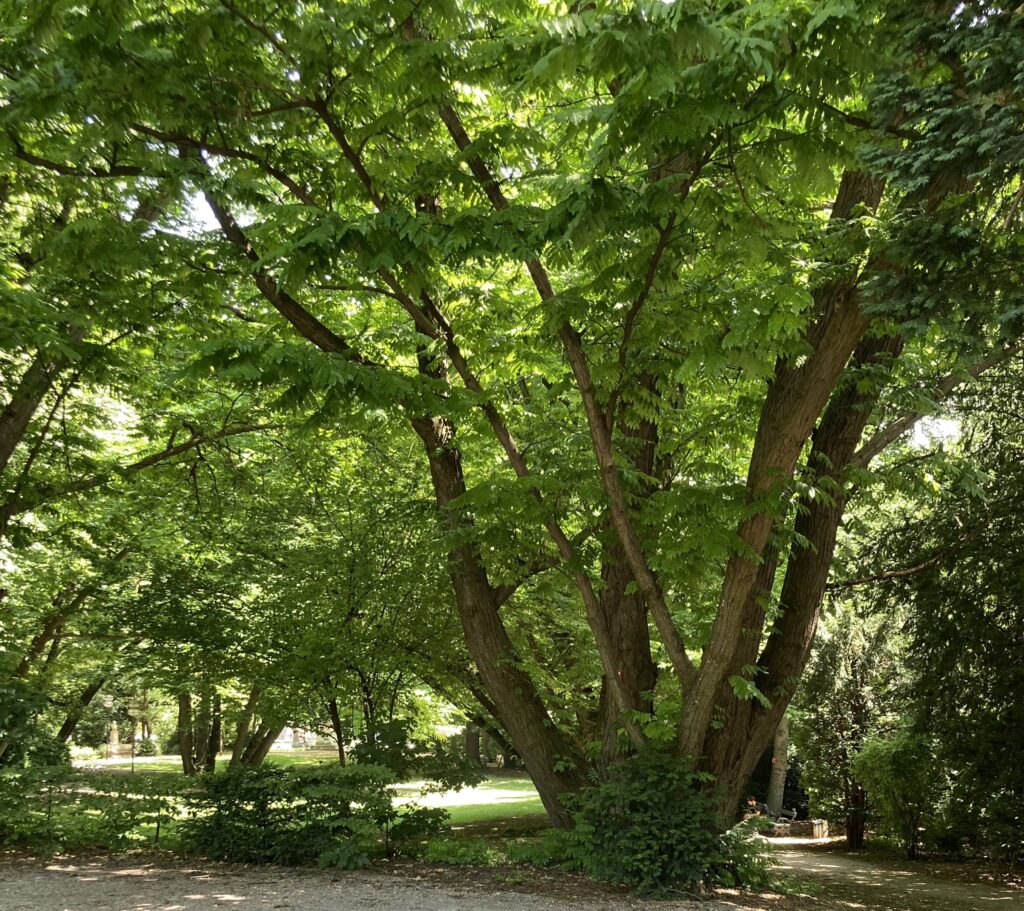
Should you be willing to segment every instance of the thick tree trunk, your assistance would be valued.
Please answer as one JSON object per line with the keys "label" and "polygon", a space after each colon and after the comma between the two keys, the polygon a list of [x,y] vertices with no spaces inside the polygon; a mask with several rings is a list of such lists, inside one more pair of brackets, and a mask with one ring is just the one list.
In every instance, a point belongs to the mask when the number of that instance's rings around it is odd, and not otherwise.
{"label": "thick tree trunk", "polygon": [[571,816],[559,799],[563,794],[576,790],[583,785],[582,760],[571,741],[554,724],[542,702],[531,679],[520,667],[520,662],[499,614],[497,592],[490,584],[477,547],[466,535],[470,520],[452,503],[466,491],[459,450],[454,446],[454,427],[443,418],[418,418],[412,422],[424,445],[429,461],[436,502],[450,529],[462,538],[449,552],[449,573],[466,642],[503,727],[509,734],[537,788],[549,816],[555,825],[571,826]]}
{"label": "thick tree trunk", "polygon": [[787,717],[783,715],[775,732],[773,744],[772,766],[771,770],[766,803],[773,816],[778,816],[782,812],[788,763],[789,735],[789,723]]}
{"label": "thick tree trunk", "polygon": [[851,789],[849,804],[847,808],[846,825],[846,839],[847,847],[851,849],[858,849],[863,847],[865,838],[866,798],[864,788],[858,784],[854,783]]}
{"label": "thick tree trunk", "polygon": [[[657,682],[657,668],[652,657],[646,603],[637,593],[625,594],[633,578],[620,547],[612,546],[606,550],[602,564],[602,583],[600,608],[614,644],[618,680],[629,701],[628,710],[645,713],[653,712],[652,694]],[[627,748],[621,735],[621,711],[611,692],[611,683],[605,675],[602,680],[599,720],[601,745],[599,767],[604,770],[620,759]]]}
{"label": "thick tree trunk", "polygon": [[[768,708],[747,700],[740,705],[733,694],[725,705],[731,720],[722,732],[725,746],[714,753],[715,764],[707,769],[715,775],[723,796],[720,822],[730,822],[755,765],[771,742],[773,734],[795,692],[796,684],[809,656],[821,604],[832,563],[837,533],[845,506],[842,476],[854,453],[878,395],[878,386],[860,387],[856,369],[833,397],[815,433],[808,464],[816,485],[829,496],[802,497],[794,524],[797,540],[805,539],[808,546],[791,548],[782,587],[779,610],[771,633],[756,663],[764,672],[758,683],[770,702]],[[902,341],[896,337],[868,338],[858,346],[853,362],[854,368],[875,368],[890,361],[901,351]]]}
{"label": "thick tree trunk", "polygon": [[337,698],[332,696],[327,705],[329,714],[336,741],[340,766],[345,767],[347,763],[345,747],[345,735]]}

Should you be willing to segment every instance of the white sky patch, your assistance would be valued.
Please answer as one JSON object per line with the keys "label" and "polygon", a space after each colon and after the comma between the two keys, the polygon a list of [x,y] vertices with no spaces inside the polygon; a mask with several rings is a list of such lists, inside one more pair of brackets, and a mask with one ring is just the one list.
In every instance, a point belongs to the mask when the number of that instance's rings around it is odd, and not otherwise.
{"label": "white sky patch", "polygon": [[957,420],[948,418],[928,417],[921,420],[915,425],[911,442],[917,448],[926,449],[946,441],[953,441],[959,438],[961,431],[961,423]]}

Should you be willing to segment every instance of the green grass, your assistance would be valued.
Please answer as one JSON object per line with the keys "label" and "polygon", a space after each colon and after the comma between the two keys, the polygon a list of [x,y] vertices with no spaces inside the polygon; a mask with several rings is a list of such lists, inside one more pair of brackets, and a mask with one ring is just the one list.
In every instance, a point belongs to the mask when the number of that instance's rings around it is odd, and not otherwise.
{"label": "green grass", "polygon": [[[335,753],[323,751],[313,752],[271,752],[265,762],[286,767],[313,766],[321,763],[338,761]],[[175,772],[182,774],[181,760],[176,756],[163,756],[144,759],[137,757],[134,764],[135,773],[158,773]],[[130,770],[132,766],[131,758],[95,766],[95,768],[102,770]],[[218,754],[217,770],[221,771],[226,768],[231,754]]]}
{"label": "green grass", "polygon": [[[456,830],[465,828],[477,834],[497,835],[505,833],[528,834],[547,828],[545,810],[531,780],[525,776],[491,775],[477,787],[420,798],[420,783],[414,782],[396,786],[398,797],[445,808],[449,813],[451,827]],[[181,783],[183,777],[179,757],[166,756],[135,762],[135,775],[144,775],[151,781],[158,777],[166,782],[169,789]],[[334,754],[326,752],[269,753],[266,762],[291,768],[307,767],[336,761]],[[131,760],[125,760],[84,769],[100,773],[114,771],[124,772],[131,768]],[[229,756],[225,754],[218,757],[217,769],[220,773],[226,769]]]}

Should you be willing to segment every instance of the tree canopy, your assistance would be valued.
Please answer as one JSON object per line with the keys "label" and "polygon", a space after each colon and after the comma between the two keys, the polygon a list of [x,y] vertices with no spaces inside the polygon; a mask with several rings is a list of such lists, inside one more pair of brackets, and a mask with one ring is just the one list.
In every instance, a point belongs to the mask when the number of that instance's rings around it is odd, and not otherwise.
{"label": "tree canopy", "polygon": [[90,3],[30,2],[0,15],[3,290],[0,441],[7,606],[16,606],[3,643],[17,685],[45,692],[46,663],[68,636],[120,636],[126,661],[183,693],[233,685],[247,727],[268,691],[267,727],[339,696],[341,671],[365,700],[393,674],[408,673],[479,715],[520,753],[554,821],[569,821],[560,797],[630,752],[665,744],[718,784],[720,822],[728,820],[789,702],[809,654],[844,515],[857,501],[922,480],[903,464],[908,433],[925,414],[1020,353],[1024,20],[1019,10],[979,3],[782,2],[622,3],[272,3],[261,0]]}

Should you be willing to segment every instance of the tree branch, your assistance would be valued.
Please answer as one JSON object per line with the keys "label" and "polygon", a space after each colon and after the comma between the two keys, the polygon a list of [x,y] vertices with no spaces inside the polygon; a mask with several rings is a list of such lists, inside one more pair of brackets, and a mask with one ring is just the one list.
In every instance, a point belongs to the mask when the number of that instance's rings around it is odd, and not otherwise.
{"label": "tree branch", "polygon": [[[928,413],[922,410],[907,413],[876,431],[872,437],[859,448],[850,461],[850,466],[858,468],[867,468],[871,461],[886,448],[912,429],[920,421],[926,417]],[[1004,362],[1024,349],[1024,342],[1019,342],[1013,345],[995,352],[964,370],[952,373],[939,382],[933,390],[931,398],[936,404],[947,398],[959,387],[971,379],[975,379],[991,368]]]}

